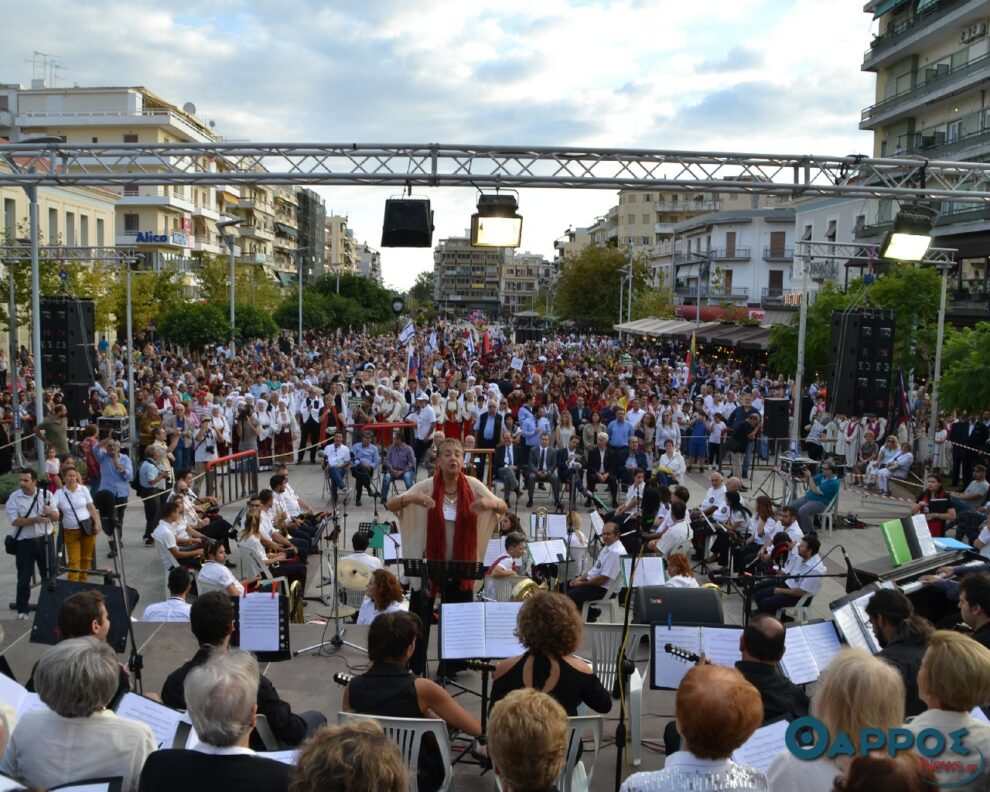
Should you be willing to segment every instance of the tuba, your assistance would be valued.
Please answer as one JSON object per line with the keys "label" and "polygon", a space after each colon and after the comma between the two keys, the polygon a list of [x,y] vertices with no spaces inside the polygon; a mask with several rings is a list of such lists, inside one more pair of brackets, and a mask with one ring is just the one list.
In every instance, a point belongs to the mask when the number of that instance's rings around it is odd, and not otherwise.
{"label": "tuba", "polygon": [[523,602],[534,596],[542,591],[548,591],[548,584],[545,582],[538,584],[531,578],[524,578],[515,584],[510,595],[511,602]]}

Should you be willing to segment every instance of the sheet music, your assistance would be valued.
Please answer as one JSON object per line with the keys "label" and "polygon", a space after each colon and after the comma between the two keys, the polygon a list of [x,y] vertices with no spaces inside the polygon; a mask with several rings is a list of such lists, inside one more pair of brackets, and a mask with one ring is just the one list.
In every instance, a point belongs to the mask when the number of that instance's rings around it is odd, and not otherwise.
{"label": "sheet music", "polygon": [[116,710],[116,715],[149,725],[154,735],[158,749],[168,749],[172,747],[178,725],[183,717],[180,713],[154,701],[134,693],[129,692],[123,697]]}
{"label": "sheet music", "polygon": [[[643,586],[652,586],[661,585],[666,582],[663,558],[659,556],[643,556],[636,564],[635,578],[633,582],[633,588],[639,588]],[[628,588],[630,574],[633,560],[631,556],[623,556],[621,559],[623,579]]]}
{"label": "sheet music", "polygon": [[654,687],[676,689],[693,664],[679,659],[665,652],[664,645],[670,643],[688,652],[701,654],[701,636],[699,627],[675,626],[658,626],[654,634],[655,640],[651,642],[653,661]]}
{"label": "sheet music", "polygon": [[257,756],[273,760],[289,765],[295,765],[299,754],[299,750],[288,750],[265,752],[257,752]]}
{"label": "sheet music", "polygon": [[487,545],[484,560],[484,564],[486,569],[491,567],[500,556],[504,554],[503,547],[503,538],[497,537],[489,540]]}
{"label": "sheet music", "polygon": [[737,628],[701,627],[702,649],[712,663],[734,668],[734,664],[742,659],[739,644],[742,628]]}
{"label": "sheet music", "polygon": [[790,628],[785,631],[785,652],[780,661],[780,666],[788,678],[795,684],[806,684],[816,681],[820,675],[820,671],[810,644],[808,638],[800,628]]}
{"label": "sheet music", "polygon": [[863,649],[867,651],[871,651],[871,647],[864,636],[851,604],[847,604],[834,610],[833,615],[836,623],[839,627],[847,643],[851,647]]}
{"label": "sheet music", "polygon": [[485,650],[479,657],[490,659],[501,659],[522,654],[526,651],[514,633],[516,628],[518,615],[523,603],[519,602],[489,602],[484,604],[484,616]]}
{"label": "sheet music", "polygon": [[823,621],[810,624],[806,624],[800,627],[806,638],[814,656],[820,673],[824,671],[842,648],[833,622]]}
{"label": "sheet music", "polygon": [[392,561],[397,561],[402,558],[402,541],[400,533],[396,532],[383,537],[383,558],[385,562]]}
{"label": "sheet music", "polygon": [[464,659],[485,657],[486,646],[485,635],[485,603],[480,602],[445,604],[441,605],[441,632],[442,638],[441,655],[442,659]]}
{"label": "sheet music", "polygon": [[11,790],[22,790],[27,788],[14,780],[4,775],[0,775],[0,792],[7,792]]}
{"label": "sheet music", "polygon": [[547,534],[549,538],[562,539],[567,539],[567,516],[563,514],[547,514]]}
{"label": "sheet music", "polygon": [[604,528],[604,521],[601,515],[596,511],[589,512],[589,515],[594,535],[600,537]]}
{"label": "sheet music", "polygon": [[250,594],[240,599],[239,607],[240,647],[247,651],[279,651],[279,595],[274,596],[270,593],[260,592]]}
{"label": "sheet music", "polygon": [[541,542],[532,542],[528,543],[528,547],[533,565],[546,564],[554,564],[561,563],[560,559],[565,557],[567,551],[563,541],[559,539],[553,539]]}
{"label": "sheet music", "polygon": [[912,517],[912,525],[920,547],[921,552],[923,557],[935,556],[938,552],[936,546],[926,519],[923,514],[917,514]]}
{"label": "sheet music", "polygon": [[739,764],[757,768],[766,773],[773,761],[785,748],[785,736],[789,725],[787,721],[780,720],[757,729],[749,739],[732,754],[732,760]]}
{"label": "sheet music", "polygon": [[28,712],[38,709],[46,709],[47,707],[36,693],[28,692],[26,688],[4,674],[0,674],[0,700],[12,708],[19,718]]}
{"label": "sheet music", "polygon": [[66,792],[110,792],[111,788],[110,782],[91,782],[87,783],[62,785],[51,788],[54,790],[58,790]]}

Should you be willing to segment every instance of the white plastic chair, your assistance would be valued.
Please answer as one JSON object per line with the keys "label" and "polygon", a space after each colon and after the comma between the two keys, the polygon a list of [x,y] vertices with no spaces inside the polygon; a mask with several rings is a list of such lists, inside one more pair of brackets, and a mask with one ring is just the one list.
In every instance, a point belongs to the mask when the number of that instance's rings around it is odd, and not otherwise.
{"label": "white plastic chair", "polygon": [[417,777],[420,748],[424,734],[432,734],[436,739],[445,773],[444,778],[439,790],[445,792],[450,786],[453,778],[449,737],[446,723],[439,719],[418,719],[372,716],[349,712],[338,712],[338,724],[345,724],[352,721],[363,720],[373,720],[378,722],[387,736],[398,745],[404,763],[410,770],[410,792],[418,792]]}
{"label": "white plastic chair", "polygon": [[611,622],[619,621],[616,612],[616,607],[618,603],[617,598],[618,591],[622,588],[623,583],[621,574],[612,580],[606,588],[605,594],[601,599],[586,601],[582,607],[582,618],[587,622],[589,609],[595,607],[603,611],[603,616],[606,609],[610,612],[606,621]]}
{"label": "white plastic chair", "polygon": [[[564,768],[554,788],[563,792],[589,792],[597,759],[602,744],[603,720],[601,716],[581,716],[568,717],[568,746]],[[592,749],[590,754],[586,751],[579,755],[584,733],[591,731]],[[496,787],[499,792],[503,789],[499,777],[495,775]],[[590,758],[589,769],[585,767],[584,760]]]}
{"label": "white plastic chair", "polygon": [[[615,690],[619,672],[617,662],[623,634],[623,624],[597,624],[585,625],[584,634],[591,642],[591,663],[594,674],[599,678],[606,690]],[[643,677],[634,666],[625,691],[629,704],[628,710],[630,725],[629,731],[631,740],[630,755],[634,766],[641,764]],[[629,658],[630,647],[627,642],[625,656]],[[634,635],[631,629],[629,639],[631,644]]]}
{"label": "white plastic chair", "polygon": [[168,550],[160,540],[154,539],[155,548],[158,553],[163,565],[164,573],[164,597],[166,601],[171,596],[168,586],[168,579],[171,568],[179,566],[179,562]]}
{"label": "white plastic chair", "polygon": [[267,751],[276,751],[280,750],[280,746],[271,729],[266,716],[261,713],[256,713],[256,721],[254,729]]}
{"label": "white plastic chair", "polygon": [[796,624],[803,624],[811,618],[811,611],[810,604],[814,595],[805,595],[796,601],[794,605],[782,607],[776,611],[775,616],[779,621],[784,614],[791,616]]}
{"label": "white plastic chair", "polygon": [[219,584],[202,580],[197,574],[196,584],[199,597],[210,592],[217,591],[226,592],[226,587]]}
{"label": "white plastic chair", "polygon": [[821,529],[831,535],[834,527],[834,522],[838,515],[838,505],[840,494],[838,491],[831,501],[827,505],[825,510],[818,515],[819,516]]}

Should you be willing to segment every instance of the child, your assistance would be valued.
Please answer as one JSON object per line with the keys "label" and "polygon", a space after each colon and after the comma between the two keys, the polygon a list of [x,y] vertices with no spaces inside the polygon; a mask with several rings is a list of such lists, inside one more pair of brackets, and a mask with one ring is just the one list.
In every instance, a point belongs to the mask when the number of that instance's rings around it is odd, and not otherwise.
{"label": "child", "polygon": [[57,456],[56,450],[53,446],[49,445],[46,452],[45,469],[49,481],[48,490],[53,494],[60,488],[61,484],[60,474],[61,466]]}

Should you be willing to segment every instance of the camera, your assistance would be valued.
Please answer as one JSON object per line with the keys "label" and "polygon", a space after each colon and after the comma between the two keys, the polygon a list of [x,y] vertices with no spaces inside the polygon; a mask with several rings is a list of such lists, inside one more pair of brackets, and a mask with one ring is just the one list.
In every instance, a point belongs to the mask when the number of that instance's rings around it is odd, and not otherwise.
{"label": "camera", "polygon": [[810,470],[813,476],[818,472],[819,463],[809,458],[793,457],[782,456],[780,459],[780,465],[783,473],[790,476],[795,479],[800,479],[804,478],[806,470]]}

